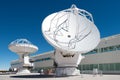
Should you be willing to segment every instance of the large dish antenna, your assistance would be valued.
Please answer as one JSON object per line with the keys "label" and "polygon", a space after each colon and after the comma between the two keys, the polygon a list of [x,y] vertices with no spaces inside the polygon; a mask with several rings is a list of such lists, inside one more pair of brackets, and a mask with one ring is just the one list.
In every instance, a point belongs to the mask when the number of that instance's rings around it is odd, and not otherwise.
{"label": "large dish antenna", "polygon": [[95,24],[94,23],[92,15],[88,12],[82,9],[77,8],[75,5],[72,5],[71,8],[64,10],[51,14],[45,18],[42,24],[42,31],[44,36],[49,43],[57,49],[58,49],[62,51],[74,52],[85,53],[95,48],[98,44],[100,40],[100,34]]}

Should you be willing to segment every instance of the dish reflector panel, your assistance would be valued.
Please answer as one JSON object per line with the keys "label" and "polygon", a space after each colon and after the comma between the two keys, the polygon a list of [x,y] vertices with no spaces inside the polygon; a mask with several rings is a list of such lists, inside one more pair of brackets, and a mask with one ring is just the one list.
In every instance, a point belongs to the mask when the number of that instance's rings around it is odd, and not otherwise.
{"label": "dish reflector panel", "polygon": [[50,15],[45,18],[42,24],[42,31],[44,36],[49,43],[56,48],[64,51],[69,51],[74,52],[85,53],[95,48],[98,44],[100,40],[100,34],[96,26],[93,21],[92,15],[88,12],[84,10],[80,9],[78,9],[75,5],[71,5],[73,6],[69,9],[68,9],[54,13]]}

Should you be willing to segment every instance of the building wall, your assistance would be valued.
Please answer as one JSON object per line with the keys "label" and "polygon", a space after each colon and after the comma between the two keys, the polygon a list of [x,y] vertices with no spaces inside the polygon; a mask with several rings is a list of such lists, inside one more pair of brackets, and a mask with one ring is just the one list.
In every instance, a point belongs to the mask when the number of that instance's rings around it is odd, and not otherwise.
{"label": "building wall", "polygon": [[81,64],[96,64],[109,63],[120,63],[120,50],[115,50],[117,51],[110,51],[112,52],[108,51],[110,52],[99,53],[87,55],[85,55],[85,57],[81,62]]}
{"label": "building wall", "polygon": [[34,64],[34,68],[38,68],[49,67],[54,67],[54,59],[53,61],[54,57],[54,53],[53,55],[54,51],[51,51],[46,53],[40,54],[36,56],[31,57],[32,60],[33,58]]}
{"label": "building wall", "polygon": [[18,70],[23,67],[22,64],[24,63],[18,60],[15,60],[11,62],[11,68],[13,71],[16,70],[14,71]]}
{"label": "building wall", "polygon": [[94,70],[92,69],[97,68],[99,70],[103,71],[103,73],[120,73],[120,35],[114,35],[116,36],[106,37],[108,38],[103,38],[97,47],[93,50],[87,53],[86,53],[82,55],[86,57],[81,61],[79,68],[81,70],[85,70],[83,71],[88,70]]}

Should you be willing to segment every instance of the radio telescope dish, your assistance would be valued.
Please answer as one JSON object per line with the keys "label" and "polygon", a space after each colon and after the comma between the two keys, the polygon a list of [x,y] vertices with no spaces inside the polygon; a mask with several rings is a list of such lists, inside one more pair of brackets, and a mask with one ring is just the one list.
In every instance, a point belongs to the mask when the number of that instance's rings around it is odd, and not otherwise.
{"label": "radio telescope dish", "polygon": [[20,63],[18,64],[20,64],[18,70],[17,74],[24,74],[22,73],[26,74],[30,73],[29,68],[34,66],[31,66],[31,64],[29,60],[29,54],[34,53],[38,50],[38,47],[34,45],[29,41],[26,39],[18,39],[14,41],[9,44],[8,48],[13,52],[17,53],[19,56],[20,57],[19,60]]}
{"label": "radio telescope dish", "polygon": [[77,52],[81,53],[85,53],[95,48],[98,44],[100,40],[100,34],[95,24],[94,23],[92,15],[88,12],[82,9],[77,8],[75,5],[72,5],[72,7],[68,9],[54,13],[50,15],[45,18],[42,24],[42,31],[44,36],[49,43],[56,48],[61,50],[64,51]]}
{"label": "radio telescope dish", "polygon": [[29,41],[26,39],[18,39],[10,43],[9,48],[12,52],[14,52],[18,54],[30,54],[36,52],[38,49],[38,47],[34,45]]}

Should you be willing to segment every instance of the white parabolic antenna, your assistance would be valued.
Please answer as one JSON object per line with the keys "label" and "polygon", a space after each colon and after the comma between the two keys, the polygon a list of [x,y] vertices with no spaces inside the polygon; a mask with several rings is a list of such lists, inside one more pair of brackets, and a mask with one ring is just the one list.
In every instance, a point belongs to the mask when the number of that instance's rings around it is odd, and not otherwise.
{"label": "white parabolic antenna", "polygon": [[45,18],[42,24],[42,31],[44,36],[49,43],[56,48],[64,51],[77,52],[81,53],[85,53],[95,48],[98,44],[100,40],[100,34],[95,24],[94,23],[92,15],[88,12],[82,9],[78,9],[75,5],[71,5],[73,6],[69,9],[68,9],[54,13],[50,15]]}
{"label": "white parabolic antenna", "polygon": [[26,73],[26,74],[30,73],[29,69],[27,69],[34,66],[31,66],[31,64],[29,60],[29,54],[34,53],[38,50],[38,47],[34,45],[29,41],[26,39],[18,39],[14,41],[9,44],[9,46],[8,46],[11,51],[16,53],[20,56],[19,61],[19,66],[18,68],[17,66],[18,70],[17,74],[21,74]]}
{"label": "white parabolic antenna", "polygon": [[9,48],[11,51],[16,53],[20,55],[27,54],[35,53],[38,49],[38,47],[34,45],[29,41],[26,39],[18,39],[10,43]]}

